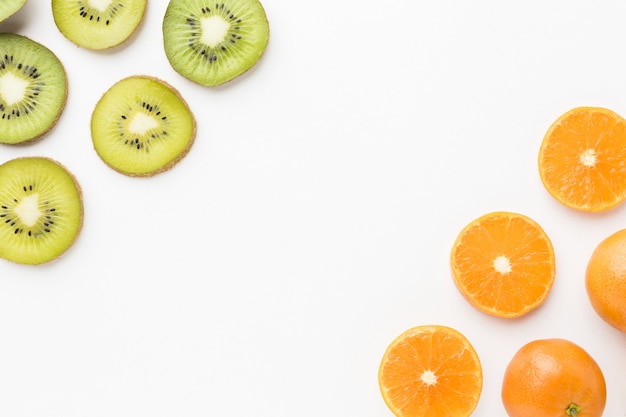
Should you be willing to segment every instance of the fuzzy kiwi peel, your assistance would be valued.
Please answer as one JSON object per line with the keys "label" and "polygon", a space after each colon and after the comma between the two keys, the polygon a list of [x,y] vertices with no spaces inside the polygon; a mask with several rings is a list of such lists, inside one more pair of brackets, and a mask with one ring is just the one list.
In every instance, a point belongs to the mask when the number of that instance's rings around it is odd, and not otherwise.
{"label": "fuzzy kiwi peel", "polygon": [[134,34],[143,20],[147,5],[147,0],[52,0],[52,10],[55,23],[58,29],[68,40],[81,47],[94,50],[102,50],[111,48],[122,44]]}
{"label": "fuzzy kiwi peel", "polygon": [[64,254],[74,243],[81,232],[83,221],[83,212],[82,191],[74,175],[63,165],[49,157],[20,157],[6,162],[0,165],[0,258],[21,264],[35,265],[49,262]]}
{"label": "fuzzy kiwi peel", "polygon": [[0,33],[0,144],[20,144],[39,139],[55,126],[65,107],[68,91],[68,83],[66,73],[62,63],[52,51],[45,46],[24,36],[10,33]]}
{"label": "fuzzy kiwi peel", "polygon": [[96,105],[91,117],[91,132],[94,148],[102,160],[114,170],[131,177],[148,177],[169,170],[187,155],[195,139],[196,133],[196,120],[185,100],[173,86],[158,78],[146,75],[135,75],[120,80],[107,90]]}
{"label": "fuzzy kiwi peel", "polygon": [[265,10],[259,0],[170,0],[163,21],[162,27],[165,53],[173,69],[186,78],[201,85],[213,87],[229,82],[253,68],[263,55],[269,41],[270,29]]}
{"label": "fuzzy kiwi peel", "polygon": [[26,4],[26,0],[2,0],[0,3],[0,22],[4,21],[16,13]]}

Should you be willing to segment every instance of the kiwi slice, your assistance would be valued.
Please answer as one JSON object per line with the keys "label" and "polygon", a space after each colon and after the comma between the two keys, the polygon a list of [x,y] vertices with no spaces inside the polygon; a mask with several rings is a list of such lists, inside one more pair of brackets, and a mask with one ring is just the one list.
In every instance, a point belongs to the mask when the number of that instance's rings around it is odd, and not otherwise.
{"label": "kiwi slice", "polygon": [[111,48],[124,42],[136,31],[143,19],[145,12],[147,0],[52,0],[52,12],[55,23],[60,32],[68,39],[77,45],[88,49],[99,50]]}
{"label": "kiwi slice", "polygon": [[161,80],[151,76],[139,75],[126,78],[118,82],[105,92],[93,111],[91,122],[91,131],[94,148],[103,161],[112,168],[129,176],[151,176],[171,168],[187,154],[195,138],[196,130],[195,119],[187,104],[178,92],[172,86]]}
{"label": "kiwi slice", "polygon": [[4,21],[10,17],[22,8],[25,4],[27,0],[0,0],[0,22]]}
{"label": "kiwi slice", "polygon": [[199,84],[207,86],[216,86],[234,79],[254,66],[265,51],[269,38],[269,24],[262,4],[257,0],[171,0],[168,5],[162,25],[165,53],[173,69],[186,78]]}
{"label": "kiwi slice", "polygon": [[82,192],[74,176],[63,166],[56,161],[45,157],[22,157],[0,164],[0,257],[17,263],[28,264],[40,264],[48,262],[63,254],[75,241],[82,227],[83,215]]}
{"label": "kiwi slice", "polygon": [[22,143],[39,137],[50,130],[56,123],[61,114],[66,102],[67,94],[67,77],[63,66],[55,54],[46,47],[28,38],[21,35],[7,33],[0,33],[0,143],[11,144]]}

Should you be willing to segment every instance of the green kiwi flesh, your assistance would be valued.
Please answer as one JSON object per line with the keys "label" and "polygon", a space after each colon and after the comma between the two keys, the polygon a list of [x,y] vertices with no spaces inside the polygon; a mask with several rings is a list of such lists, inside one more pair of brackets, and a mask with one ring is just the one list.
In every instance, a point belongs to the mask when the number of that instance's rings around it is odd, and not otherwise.
{"label": "green kiwi flesh", "polygon": [[56,123],[61,114],[66,102],[67,94],[67,77],[63,66],[55,54],[46,47],[28,38],[21,35],[7,33],[0,33],[0,143],[9,144],[22,143],[39,137],[49,131]]}
{"label": "green kiwi flesh", "polygon": [[82,227],[83,219],[83,207],[81,190],[75,178],[66,168],[50,158],[42,157],[24,157],[11,160],[0,165],[0,257],[16,263],[36,265],[48,262],[60,256],[74,243]]}
{"label": "green kiwi flesh", "polygon": [[52,0],[52,10],[55,23],[60,32],[68,39],[77,45],[88,49],[99,50],[111,48],[124,42],[136,31],[143,19],[145,12],[147,0]]}
{"label": "green kiwi flesh", "polygon": [[2,0],[0,3],[0,22],[4,21],[13,15],[22,8],[25,4],[27,0]]}
{"label": "green kiwi flesh", "polygon": [[268,44],[270,31],[265,11],[261,3],[257,0],[170,0],[164,18],[162,27],[165,53],[171,65],[179,74],[192,81],[205,86],[217,86],[233,79],[252,68],[262,56]]}
{"label": "green kiwi flesh", "polygon": [[195,139],[196,129],[196,121],[186,102],[172,86],[154,77],[139,75],[126,78],[118,82],[105,92],[92,113],[91,132],[94,148],[102,160],[113,169],[128,176],[151,176],[170,169],[186,155]]}

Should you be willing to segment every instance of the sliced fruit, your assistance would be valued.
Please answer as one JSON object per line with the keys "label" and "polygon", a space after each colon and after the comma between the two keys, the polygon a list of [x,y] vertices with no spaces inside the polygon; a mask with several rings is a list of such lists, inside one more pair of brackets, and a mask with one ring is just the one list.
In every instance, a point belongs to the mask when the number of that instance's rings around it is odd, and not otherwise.
{"label": "sliced fruit", "polygon": [[412,328],[399,335],[387,348],[380,365],[378,379],[383,399],[392,412],[399,417],[466,417],[471,415],[478,403],[482,390],[483,378],[482,367],[477,353],[465,336],[458,331],[449,327],[438,325],[426,325]]}
{"label": "sliced fruit", "polygon": [[507,212],[492,212],[472,221],[461,231],[454,243],[451,255],[451,267],[454,280],[461,294],[478,310],[491,315],[504,318],[512,318],[521,316],[533,310],[542,304],[551,290],[556,275],[555,258],[552,243],[542,228],[534,221],[528,217],[517,213]]}
{"label": "sliced fruit", "polygon": [[49,131],[57,122],[65,106],[67,94],[67,78],[63,66],[55,54],[46,47],[30,39],[20,35],[7,33],[0,33],[0,143],[9,144],[23,143],[40,137]]}
{"label": "sliced fruit", "polygon": [[130,176],[151,176],[171,168],[187,154],[195,138],[196,128],[195,118],[183,98],[173,87],[161,80],[148,76],[132,76],[119,81],[104,94],[97,104],[92,115],[91,131],[94,148],[103,161],[115,170]]}
{"label": "sliced fruit", "polygon": [[216,86],[231,80],[252,68],[263,55],[269,40],[269,25],[264,8],[258,0],[222,0],[218,2],[203,0],[170,0],[163,22],[163,32],[165,52],[172,67],[181,75],[199,84],[207,86]]}
{"label": "sliced fruit", "polygon": [[0,22],[4,21],[16,13],[26,4],[26,0],[2,0],[0,3]]}
{"label": "sliced fruit", "polygon": [[143,19],[146,10],[147,0],[52,0],[52,10],[55,23],[60,32],[68,39],[79,46],[90,49],[97,50],[107,49],[118,45],[124,42],[136,31]]}
{"label": "sliced fruit", "polygon": [[540,177],[548,193],[562,204],[573,209],[588,212],[598,212],[608,210],[622,203],[626,197],[626,120],[611,110],[595,107],[578,107],[567,112],[558,118],[550,127],[544,137],[539,153],[538,161]]}
{"label": "sliced fruit", "polygon": [[25,157],[11,160],[0,165],[0,257],[17,263],[28,264],[40,264],[48,262],[60,256],[74,243],[82,227],[83,217],[83,210],[81,190],[74,176],[64,167],[52,159],[41,157]]}

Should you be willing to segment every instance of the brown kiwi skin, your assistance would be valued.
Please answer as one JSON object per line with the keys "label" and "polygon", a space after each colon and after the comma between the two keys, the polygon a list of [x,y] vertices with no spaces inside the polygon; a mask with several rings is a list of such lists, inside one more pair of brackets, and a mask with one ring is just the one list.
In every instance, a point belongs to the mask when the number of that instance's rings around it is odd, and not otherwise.
{"label": "brown kiwi skin", "polygon": [[38,142],[43,139],[45,135],[49,133],[56,125],[64,111],[67,102],[69,86],[68,75],[62,62],[55,53],[44,45],[38,42],[28,38],[29,40],[42,46],[49,50],[57,59],[60,64],[65,76],[65,91],[62,103],[57,114],[55,118],[52,122],[47,128],[47,129],[35,136],[26,140],[16,143],[0,143],[0,145],[5,145],[15,147],[23,146],[25,145],[27,146],[32,144]]}
{"label": "brown kiwi skin", "polygon": [[129,76],[117,82],[121,82],[129,78],[142,78],[158,82],[168,87],[186,107],[191,114],[193,123],[192,130],[192,136],[186,148],[175,158],[167,164],[159,169],[153,171],[142,173],[131,173],[123,171],[109,164],[108,162],[101,158],[106,165],[115,171],[130,177],[135,177],[144,178],[151,177],[163,172],[170,170],[188,154],[195,140],[197,131],[197,124],[196,119],[191,110],[186,100],[182,96],[179,91],[166,81],[151,75],[135,75],[133,76]]}
{"label": "brown kiwi skin", "polygon": [[79,199],[80,207],[80,215],[78,228],[74,238],[64,251],[59,254],[53,259],[36,263],[24,263],[8,260],[8,261],[22,265],[35,266],[52,262],[58,259],[68,251],[74,244],[76,242],[82,231],[84,216],[84,211],[83,194],[82,189],[75,176],[67,167],[51,157],[43,156],[31,156],[29,157],[19,157],[14,159],[17,160],[30,159],[34,158],[47,160],[56,164],[65,170],[72,180],[76,188]]}

